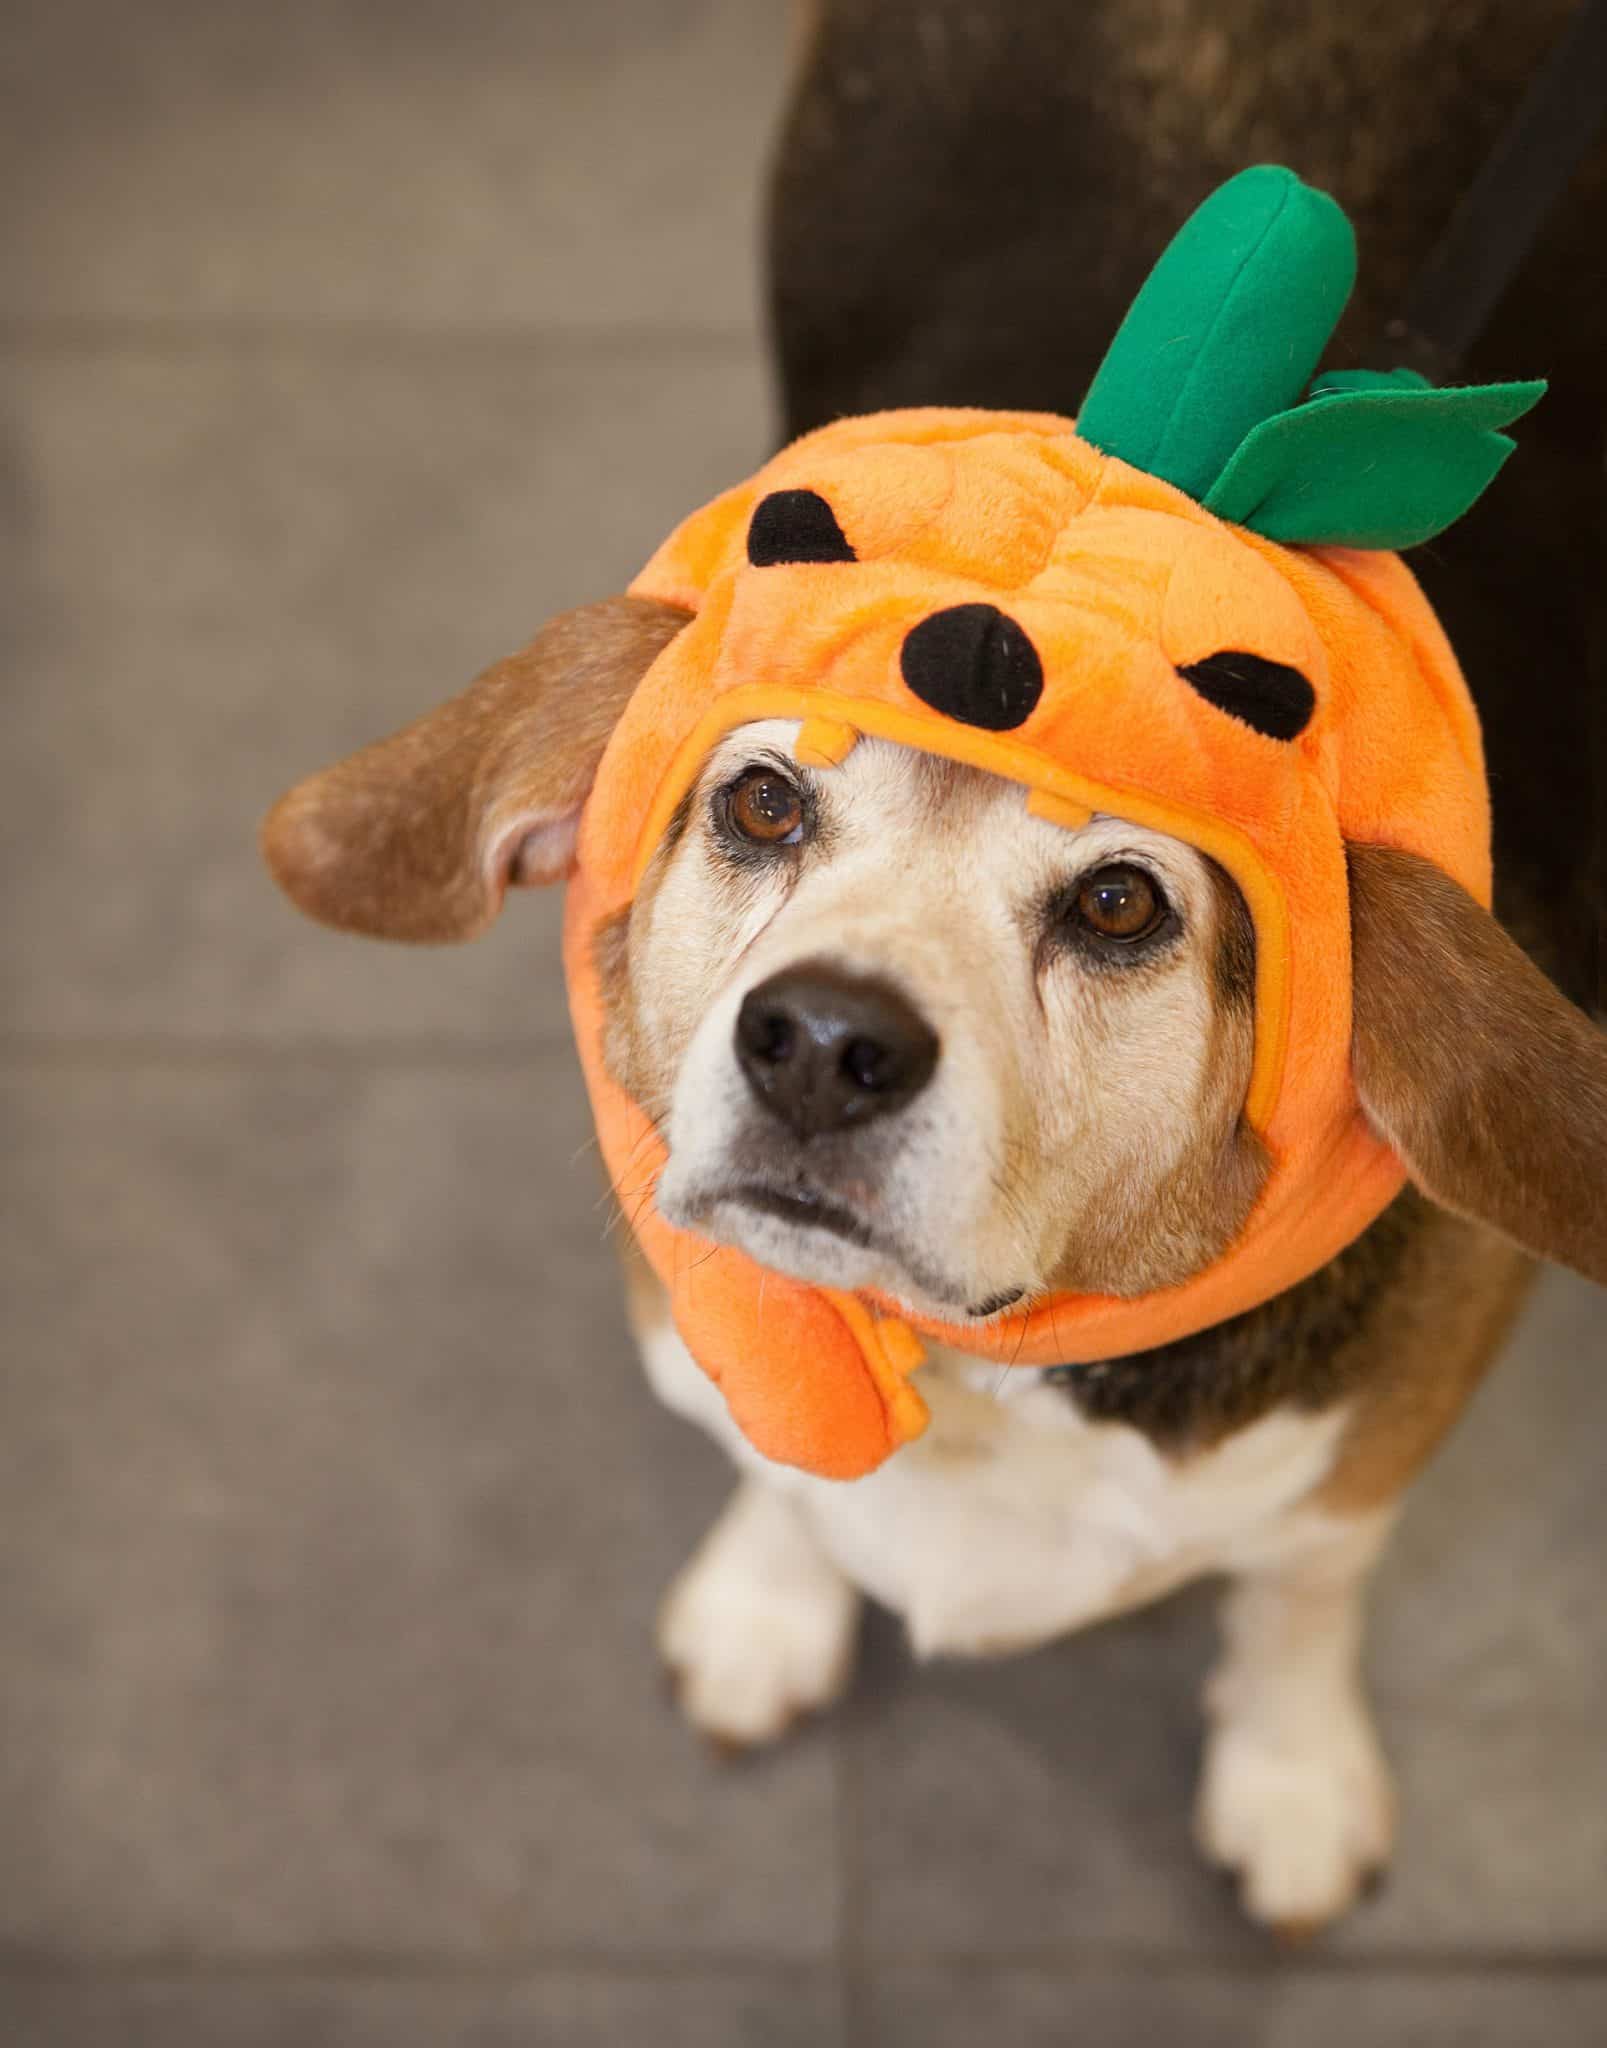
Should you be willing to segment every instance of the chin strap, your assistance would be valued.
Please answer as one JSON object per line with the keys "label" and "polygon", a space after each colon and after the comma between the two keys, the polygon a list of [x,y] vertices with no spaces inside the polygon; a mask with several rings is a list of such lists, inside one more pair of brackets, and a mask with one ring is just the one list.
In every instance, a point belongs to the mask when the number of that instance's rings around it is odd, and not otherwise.
{"label": "chin strap", "polygon": [[1450,220],[1386,335],[1392,346],[1409,348],[1421,367],[1437,380],[1454,374],[1525,263],[1540,232],[1607,121],[1607,0],[1583,0]]}

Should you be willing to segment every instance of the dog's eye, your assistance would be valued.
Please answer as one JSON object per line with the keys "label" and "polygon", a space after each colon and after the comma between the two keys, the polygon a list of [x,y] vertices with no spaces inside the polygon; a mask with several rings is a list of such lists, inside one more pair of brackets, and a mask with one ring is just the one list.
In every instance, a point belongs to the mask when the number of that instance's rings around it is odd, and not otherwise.
{"label": "dog's eye", "polygon": [[1077,884],[1071,907],[1075,921],[1100,938],[1125,945],[1147,938],[1160,927],[1168,912],[1167,901],[1157,882],[1140,868],[1124,863],[1113,863],[1089,872]]}
{"label": "dog's eye", "polygon": [[805,814],[804,798],[793,784],[773,769],[758,767],[747,770],[724,792],[724,814],[732,831],[740,838],[763,845],[797,844],[803,837]]}

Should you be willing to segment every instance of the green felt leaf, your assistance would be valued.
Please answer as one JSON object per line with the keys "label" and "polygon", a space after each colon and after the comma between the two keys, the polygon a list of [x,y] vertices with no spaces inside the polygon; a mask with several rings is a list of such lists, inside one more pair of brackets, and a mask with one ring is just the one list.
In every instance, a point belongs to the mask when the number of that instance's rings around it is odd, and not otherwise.
{"label": "green felt leaf", "polygon": [[1546,389],[1542,381],[1436,389],[1410,371],[1329,373],[1318,381],[1311,400],[1262,421],[1248,433],[1202,498],[1207,510],[1280,542],[1399,549],[1430,539],[1463,515],[1493,480],[1515,444],[1499,430],[1529,411]]}
{"label": "green felt leaf", "polygon": [[1338,204],[1281,167],[1263,165],[1242,172],[1213,193],[1181,228],[1139,292],[1104,358],[1077,419],[1080,437],[1202,499],[1253,428],[1298,401],[1350,295],[1356,264],[1354,233]]}
{"label": "green felt leaf", "polygon": [[1436,389],[1425,376],[1407,367],[1398,367],[1387,372],[1363,369],[1323,371],[1314,378],[1307,396],[1307,402],[1323,396],[1358,391],[1376,391],[1388,393]]}

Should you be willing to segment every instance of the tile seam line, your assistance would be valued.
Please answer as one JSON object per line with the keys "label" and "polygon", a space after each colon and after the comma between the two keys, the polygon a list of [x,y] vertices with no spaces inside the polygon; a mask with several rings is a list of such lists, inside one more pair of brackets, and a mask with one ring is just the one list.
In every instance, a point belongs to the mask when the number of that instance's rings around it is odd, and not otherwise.
{"label": "tile seam line", "polygon": [[421,358],[455,353],[586,360],[598,353],[621,358],[659,350],[668,356],[763,354],[765,344],[762,326],[681,324],[648,320],[566,325],[540,322],[455,325],[388,320],[175,319],[67,319],[0,317],[0,348],[17,355],[48,353],[100,356],[119,352],[169,354],[298,352],[364,358],[380,353]]}
{"label": "tile seam line", "polygon": [[1176,1979],[1211,1978],[1227,1981],[1304,1977],[1334,1980],[1505,1977],[1518,1981],[1543,1977],[1607,1982],[1607,1950],[1549,1951],[1407,1948],[1291,1955],[1280,1947],[1242,1956],[1213,1955],[1209,1950],[1159,1951],[1138,1946],[1093,1944],[1045,1950],[909,1954],[896,1963],[867,1966],[870,1977],[903,1973],[963,1977],[991,1974],[1013,1974],[1082,1979],[1103,1970],[1111,1976],[1153,1975]]}
{"label": "tile seam line", "polygon": [[833,1861],[837,1887],[834,1941],[839,2027],[843,2048],[874,2048],[864,1921],[867,1904],[864,1850],[864,1798],[856,1748],[857,1719],[851,1707],[833,1731],[833,1782],[836,1805],[833,1836]]}
{"label": "tile seam line", "polygon": [[770,1954],[675,1957],[587,1951],[553,1950],[474,1958],[376,1954],[332,1958],[292,1953],[270,1959],[195,1956],[191,1958],[26,1958],[0,1959],[0,1993],[9,1985],[253,1984],[292,1980],[305,1983],[384,1985],[509,1983],[561,1974],[661,1981],[779,1976],[835,1981],[831,1955],[810,1958]]}
{"label": "tile seam line", "polygon": [[261,1070],[296,1066],[447,1067],[484,1068],[518,1066],[571,1046],[568,1029],[557,1029],[510,1041],[423,1037],[378,1040],[360,1037],[262,1039],[153,1037],[20,1035],[0,1037],[0,1069],[78,1071],[140,1067]]}
{"label": "tile seam line", "polygon": [[[336,1957],[291,1952],[279,1957],[0,1957],[0,1988],[9,1983],[188,1982],[295,1979],[329,1982],[502,1981],[560,1973],[633,1976],[649,1979],[776,1974],[833,1978],[835,1960],[829,1948],[816,1958],[762,1953],[665,1956],[556,1948],[477,1958],[378,1953]],[[892,1963],[865,1962],[866,1981],[907,1975],[954,1976],[1013,1974],[1086,1979],[1090,1974],[1121,1978],[1143,1973],[1181,1979],[1245,1980],[1496,1977],[1607,1980],[1607,1952],[1383,1951],[1291,1959],[1281,1951],[1241,1957],[1092,1944],[1048,1951],[924,1955],[910,1951]]]}

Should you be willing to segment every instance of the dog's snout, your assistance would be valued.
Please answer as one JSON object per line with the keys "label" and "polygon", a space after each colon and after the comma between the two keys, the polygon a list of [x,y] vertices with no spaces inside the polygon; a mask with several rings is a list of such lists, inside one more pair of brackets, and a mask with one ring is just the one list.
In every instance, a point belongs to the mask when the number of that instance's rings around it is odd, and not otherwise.
{"label": "dog's snout", "polygon": [[736,1058],[758,1099],[800,1138],[856,1126],[904,1105],[928,1083],[940,1052],[938,1035],[905,997],[882,980],[850,975],[818,961],[785,968],[749,992],[740,1007],[735,1032]]}

